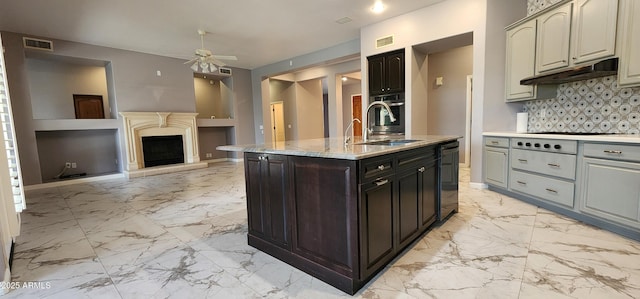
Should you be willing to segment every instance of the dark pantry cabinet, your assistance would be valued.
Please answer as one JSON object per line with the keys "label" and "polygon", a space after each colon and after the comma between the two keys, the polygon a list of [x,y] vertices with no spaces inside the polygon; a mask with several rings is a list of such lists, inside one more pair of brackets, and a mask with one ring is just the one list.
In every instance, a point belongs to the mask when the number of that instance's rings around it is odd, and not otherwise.
{"label": "dark pantry cabinet", "polygon": [[407,246],[424,233],[436,219],[438,173],[437,168],[437,144],[416,149],[359,160],[350,160],[249,153],[245,153],[249,230],[249,244],[310,274],[350,294],[358,290]]}
{"label": "dark pantry cabinet", "polygon": [[405,72],[404,49],[399,50],[368,57],[368,63],[369,95],[374,96],[378,95],[404,92],[405,86]]}

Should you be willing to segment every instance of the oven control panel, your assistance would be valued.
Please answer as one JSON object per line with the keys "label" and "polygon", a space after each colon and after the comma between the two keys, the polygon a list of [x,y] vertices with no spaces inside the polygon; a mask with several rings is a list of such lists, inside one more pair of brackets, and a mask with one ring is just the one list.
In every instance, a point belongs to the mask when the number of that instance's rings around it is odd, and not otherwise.
{"label": "oven control panel", "polygon": [[537,138],[511,138],[511,148],[516,149],[521,149],[560,153],[571,154],[577,154],[577,141],[571,140],[543,139]]}

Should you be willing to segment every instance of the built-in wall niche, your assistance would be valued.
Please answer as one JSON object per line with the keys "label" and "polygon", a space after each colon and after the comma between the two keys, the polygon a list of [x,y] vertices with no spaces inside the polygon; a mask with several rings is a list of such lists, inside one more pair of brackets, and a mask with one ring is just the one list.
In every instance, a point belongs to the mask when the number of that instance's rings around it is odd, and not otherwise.
{"label": "built-in wall niche", "polygon": [[[118,136],[116,129],[105,129],[103,130],[75,130],[53,131],[36,131],[36,140],[40,164],[41,178],[43,183],[55,181],[66,178],[78,178],[118,173],[122,171],[119,165]],[[71,168],[65,169],[65,163],[72,163]]]}
{"label": "built-in wall niche", "polygon": [[[103,117],[108,119],[117,118],[114,104],[112,81],[109,76],[111,72],[111,66],[109,62],[104,61],[62,56],[32,51],[27,51],[25,60],[32,107],[33,119],[45,120],[91,118]],[[86,117],[87,113],[79,112],[78,109],[90,110],[101,109],[103,113],[90,112],[91,117]],[[79,98],[91,98],[92,100],[79,102]]]}
{"label": "built-in wall niche", "polygon": [[196,102],[196,111],[198,114],[197,118],[220,119],[234,119],[233,100],[233,79],[229,76],[223,76],[211,74],[194,73],[194,86]]}

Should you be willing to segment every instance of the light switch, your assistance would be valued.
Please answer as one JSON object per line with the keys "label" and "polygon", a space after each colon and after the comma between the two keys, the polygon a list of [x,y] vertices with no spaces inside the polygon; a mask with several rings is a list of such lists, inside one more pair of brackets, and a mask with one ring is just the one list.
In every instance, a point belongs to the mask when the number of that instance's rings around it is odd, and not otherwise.
{"label": "light switch", "polygon": [[288,128],[291,129],[292,128],[291,124],[288,124]]}
{"label": "light switch", "polygon": [[161,71],[159,70],[157,70],[157,73],[156,73],[158,77],[161,77]]}
{"label": "light switch", "polygon": [[442,86],[443,84],[443,77],[437,77],[436,80],[436,85],[438,86]]}

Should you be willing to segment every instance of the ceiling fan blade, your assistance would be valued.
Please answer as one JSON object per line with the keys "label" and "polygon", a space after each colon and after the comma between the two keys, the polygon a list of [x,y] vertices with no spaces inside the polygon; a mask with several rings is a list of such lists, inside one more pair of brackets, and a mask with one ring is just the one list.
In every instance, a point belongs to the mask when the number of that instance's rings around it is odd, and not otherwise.
{"label": "ceiling fan blade", "polygon": [[223,60],[231,60],[236,61],[239,59],[235,56],[231,55],[214,55],[212,56],[216,59]]}
{"label": "ceiling fan blade", "polygon": [[210,62],[218,66],[226,66],[226,64],[220,60],[219,60],[215,58],[211,57]]}
{"label": "ceiling fan blade", "polygon": [[197,58],[194,58],[188,61],[184,62],[184,64],[190,64],[197,61],[199,58],[195,57]]}

